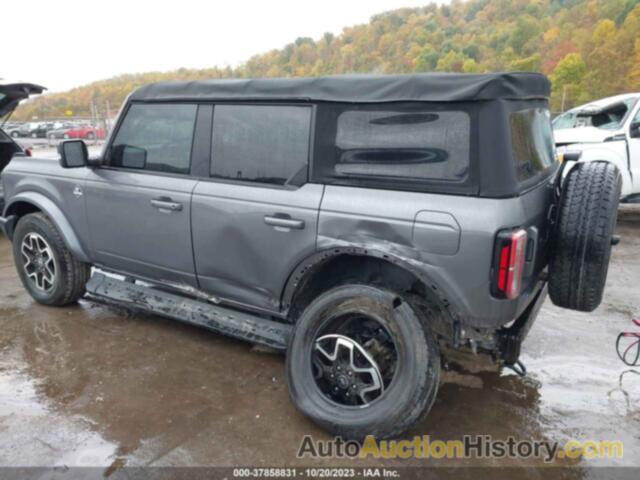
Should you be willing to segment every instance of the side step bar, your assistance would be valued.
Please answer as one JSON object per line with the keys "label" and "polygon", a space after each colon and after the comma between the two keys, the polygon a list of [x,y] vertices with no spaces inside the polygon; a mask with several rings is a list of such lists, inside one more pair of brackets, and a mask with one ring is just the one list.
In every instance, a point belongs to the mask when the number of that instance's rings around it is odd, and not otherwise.
{"label": "side step bar", "polygon": [[206,328],[222,334],[282,351],[286,350],[292,329],[291,325],[271,321],[248,313],[236,311],[149,287],[123,281],[95,271],[85,286],[89,297],[144,311]]}

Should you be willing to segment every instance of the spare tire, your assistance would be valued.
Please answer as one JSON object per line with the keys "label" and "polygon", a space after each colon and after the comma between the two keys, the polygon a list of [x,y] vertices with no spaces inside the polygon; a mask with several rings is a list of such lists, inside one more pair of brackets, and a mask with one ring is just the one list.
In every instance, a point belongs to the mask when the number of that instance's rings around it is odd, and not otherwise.
{"label": "spare tire", "polygon": [[613,235],[616,223],[618,206],[621,189],[621,176],[617,167],[611,163],[603,161],[577,163],[568,173],[562,187],[553,239],[549,270],[549,294],[553,303],[564,308],[588,312],[597,308],[601,302],[608,269]]}

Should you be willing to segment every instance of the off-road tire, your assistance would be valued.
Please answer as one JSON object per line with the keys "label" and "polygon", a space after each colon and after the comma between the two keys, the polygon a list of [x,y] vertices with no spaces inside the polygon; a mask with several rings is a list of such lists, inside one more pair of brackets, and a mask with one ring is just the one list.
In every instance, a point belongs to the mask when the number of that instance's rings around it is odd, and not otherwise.
{"label": "off-road tire", "polygon": [[[58,229],[48,217],[42,213],[34,213],[22,217],[18,222],[15,229],[13,239],[13,251],[15,264],[22,283],[32,297],[39,303],[52,306],[63,306],[75,302],[85,294],[85,286],[90,276],[90,266],[76,259],[68,249]],[[56,264],[56,276],[53,289],[49,292],[39,291],[28,277],[23,267],[24,261],[21,252],[22,241],[31,231],[43,237],[51,248]]]}
{"label": "off-road tire", "polygon": [[549,268],[549,292],[552,302],[560,307],[587,312],[595,310],[601,303],[608,270],[613,235],[617,219],[618,204],[621,191],[621,176],[617,167],[609,162],[596,161],[578,163],[568,172],[563,185]]}
{"label": "off-road tire", "polygon": [[[404,432],[426,415],[435,401],[439,381],[440,369],[439,349],[429,326],[406,300],[391,291],[371,286],[359,285],[345,285],[333,289],[321,295],[306,308],[296,323],[287,352],[286,372],[291,400],[297,408],[329,432],[347,439],[361,440],[368,435],[383,438],[395,437]],[[350,407],[331,401],[318,388],[312,372],[311,354],[316,336],[332,317],[345,310],[351,311],[355,308],[364,313],[376,316],[393,338],[396,348],[398,361],[393,380],[383,394],[369,405],[357,407]]]}

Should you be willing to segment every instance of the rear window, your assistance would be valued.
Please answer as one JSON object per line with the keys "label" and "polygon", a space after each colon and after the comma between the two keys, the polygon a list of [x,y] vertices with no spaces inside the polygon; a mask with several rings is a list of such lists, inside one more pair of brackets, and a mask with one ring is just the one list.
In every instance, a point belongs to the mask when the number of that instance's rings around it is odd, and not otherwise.
{"label": "rear window", "polygon": [[513,160],[515,164],[517,179],[522,182],[530,179],[545,171],[555,163],[555,155],[552,130],[549,111],[543,108],[534,108],[517,111],[510,114],[510,118]]}
{"label": "rear window", "polygon": [[433,109],[426,105],[416,104],[401,106],[387,105],[362,105],[358,106],[324,105],[320,116],[318,141],[319,161],[316,170],[320,177],[345,182],[352,180],[363,182],[371,181],[391,183],[396,188],[428,182],[445,183],[462,183],[467,179],[469,172],[471,122],[469,114],[465,111]]}

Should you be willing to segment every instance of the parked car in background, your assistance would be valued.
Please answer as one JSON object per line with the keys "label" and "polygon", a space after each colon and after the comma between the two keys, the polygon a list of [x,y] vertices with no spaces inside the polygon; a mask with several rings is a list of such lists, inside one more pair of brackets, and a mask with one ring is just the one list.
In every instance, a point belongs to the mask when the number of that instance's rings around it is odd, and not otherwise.
{"label": "parked car in background", "polygon": [[106,132],[104,128],[97,127],[89,125],[90,126],[81,126],[72,128],[68,130],[63,134],[63,138],[68,139],[86,139],[90,140],[97,139],[104,139],[106,136]]}
{"label": "parked car in background", "polygon": [[640,93],[631,93],[602,99],[576,108],[557,117],[553,122],[555,143],[559,153],[569,159],[580,161],[606,161],[615,164],[621,171],[623,180],[621,195],[623,200],[635,201],[640,200]]}
{"label": "parked car in background", "polygon": [[32,123],[24,123],[14,128],[9,131],[5,131],[12,137],[15,138],[19,138],[28,137],[30,132],[34,127]]}
{"label": "parked car in background", "polygon": [[57,123],[59,124],[52,129],[47,132],[47,138],[50,140],[55,140],[59,139],[70,138],[68,132],[76,127],[73,123]]}
{"label": "parked car in background", "polygon": [[35,138],[47,138],[47,132],[54,127],[54,123],[48,122],[50,123],[39,123],[33,124],[33,128],[29,129],[28,137]]}
{"label": "parked car in background", "polygon": [[22,128],[22,124],[16,123],[12,123],[10,124],[8,123],[2,127],[3,131],[8,135],[13,138],[17,138],[20,137],[20,129]]}

